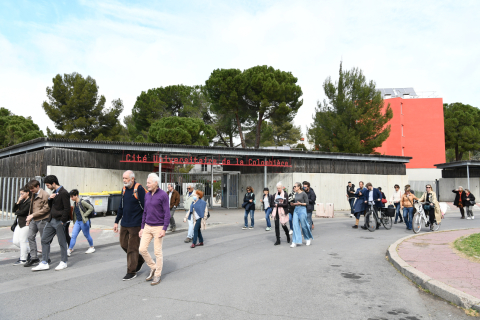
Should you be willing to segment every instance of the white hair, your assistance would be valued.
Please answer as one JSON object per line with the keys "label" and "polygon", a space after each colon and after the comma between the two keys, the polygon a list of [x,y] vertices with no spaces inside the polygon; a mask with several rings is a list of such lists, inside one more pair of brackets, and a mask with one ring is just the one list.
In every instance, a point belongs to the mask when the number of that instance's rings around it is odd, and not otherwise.
{"label": "white hair", "polygon": [[148,176],[147,180],[150,179],[151,179],[156,182],[157,182],[158,187],[160,183],[160,177],[155,173],[150,173]]}
{"label": "white hair", "polygon": [[188,187],[192,187],[193,189],[193,184],[191,183],[187,183],[186,187],[187,185],[187,189]]}
{"label": "white hair", "polygon": [[135,175],[133,171],[129,170],[128,170],[124,172],[125,173],[123,174],[128,173],[130,178],[135,178]]}
{"label": "white hair", "polygon": [[461,186],[459,186],[458,189],[463,189],[461,190],[465,189]]}
{"label": "white hair", "polygon": [[276,186],[277,187],[283,187],[283,185],[281,181],[277,183]]}

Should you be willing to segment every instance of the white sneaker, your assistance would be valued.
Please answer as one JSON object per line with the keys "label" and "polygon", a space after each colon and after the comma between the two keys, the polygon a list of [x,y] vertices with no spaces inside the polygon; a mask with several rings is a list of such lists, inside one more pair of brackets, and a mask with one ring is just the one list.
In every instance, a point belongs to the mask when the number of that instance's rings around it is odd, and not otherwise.
{"label": "white sneaker", "polygon": [[49,265],[50,264],[41,262],[40,264],[39,262],[39,265],[33,268],[32,267],[32,271],[40,271],[49,270]]}
{"label": "white sneaker", "polygon": [[72,252],[73,252],[73,249],[67,249],[67,256],[70,257]]}
{"label": "white sneaker", "polygon": [[293,234],[293,230],[290,230],[289,233],[291,236]]}
{"label": "white sneaker", "polygon": [[289,246],[292,248],[296,247],[297,245],[294,243],[293,243]]}
{"label": "white sneaker", "polygon": [[350,218],[353,218],[355,216],[352,214],[350,214]]}
{"label": "white sneaker", "polygon": [[62,261],[61,261],[57,267],[54,269],[57,271],[62,270],[67,268],[67,263]]}
{"label": "white sneaker", "polygon": [[267,226],[266,231],[270,231],[271,229],[272,228],[268,227]]}
{"label": "white sneaker", "polygon": [[306,240],[306,246],[309,246],[311,244],[311,240],[309,239],[310,240]]}
{"label": "white sneaker", "polygon": [[471,220],[471,218],[469,217],[465,218],[468,220]]}
{"label": "white sneaker", "polygon": [[87,254],[92,253],[96,252],[95,251],[95,248],[94,247],[90,247],[85,253]]}
{"label": "white sneaker", "polygon": [[472,221],[474,218],[474,216],[472,216]]}

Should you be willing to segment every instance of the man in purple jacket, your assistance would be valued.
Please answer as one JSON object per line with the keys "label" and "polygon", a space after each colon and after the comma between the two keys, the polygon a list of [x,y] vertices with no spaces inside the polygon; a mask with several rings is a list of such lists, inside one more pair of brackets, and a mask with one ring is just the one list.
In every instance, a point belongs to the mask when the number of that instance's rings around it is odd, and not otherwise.
{"label": "man in purple jacket", "polygon": [[[163,238],[169,225],[170,217],[169,197],[163,190],[159,189],[160,178],[157,174],[152,173],[148,175],[147,184],[147,188],[148,192],[145,196],[145,202],[141,228],[139,235],[141,239],[140,244],[140,253],[151,270],[145,281],[151,281],[152,286],[160,283],[161,279],[161,274],[163,266],[163,257],[162,248]],[[153,239],[154,241],[154,252],[157,259],[155,264],[148,251],[148,246]]]}

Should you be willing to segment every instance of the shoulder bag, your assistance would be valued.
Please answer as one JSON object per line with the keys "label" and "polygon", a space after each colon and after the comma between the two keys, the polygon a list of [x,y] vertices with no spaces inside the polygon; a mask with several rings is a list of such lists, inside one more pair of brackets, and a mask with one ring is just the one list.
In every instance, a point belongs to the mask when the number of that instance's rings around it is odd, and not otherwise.
{"label": "shoulder bag", "polygon": [[417,211],[412,202],[408,196],[409,195],[406,196],[409,201],[411,204],[413,208],[413,213],[414,215]]}

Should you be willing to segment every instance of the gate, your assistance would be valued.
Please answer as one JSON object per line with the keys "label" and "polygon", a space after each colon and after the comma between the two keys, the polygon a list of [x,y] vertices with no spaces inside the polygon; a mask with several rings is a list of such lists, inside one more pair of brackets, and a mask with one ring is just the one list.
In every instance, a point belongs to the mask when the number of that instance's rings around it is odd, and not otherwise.
{"label": "gate", "polygon": [[238,174],[225,174],[224,172],[222,180],[222,199],[221,206],[224,208],[238,208],[238,184],[239,178]]}
{"label": "gate", "polygon": [[13,210],[14,205],[19,197],[19,192],[21,188],[27,184],[30,180],[35,179],[41,182],[41,186],[43,187],[42,181],[40,177],[33,178],[21,177],[0,177],[0,194],[1,198],[0,207],[1,209],[0,220],[11,220],[15,218]]}

